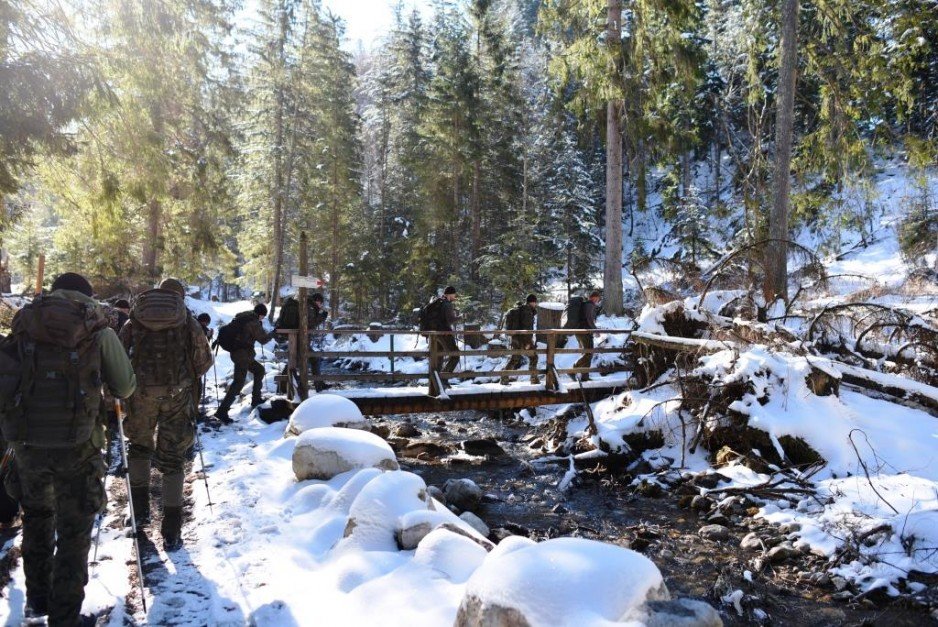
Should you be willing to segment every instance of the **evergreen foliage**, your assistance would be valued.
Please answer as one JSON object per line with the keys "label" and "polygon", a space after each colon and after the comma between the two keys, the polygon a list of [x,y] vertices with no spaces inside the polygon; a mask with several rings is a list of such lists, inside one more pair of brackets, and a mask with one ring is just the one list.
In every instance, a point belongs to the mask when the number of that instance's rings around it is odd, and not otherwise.
{"label": "evergreen foliage", "polygon": [[[310,236],[310,273],[325,280],[333,319],[408,321],[410,312],[446,284],[456,284],[473,316],[490,319],[526,292],[601,287],[604,277],[606,181],[607,103],[617,103],[623,148],[623,258],[645,263],[663,256],[691,273],[732,248],[766,238],[772,197],[780,66],[780,8],[768,0],[651,0],[623,3],[621,46],[607,40],[607,0],[435,0],[427,12],[398,7],[390,31],[370,49],[351,54],[343,43],[343,25],[316,0],[259,0],[248,8],[236,0],[18,0],[0,4],[0,235],[19,280],[30,281],[39,252],[46,252],[50,273],[78,268],[104,281],[120,278],[140,285],[172,273],[193,282],[230,280],[275,295],[296,271],[299,232]],[[938,7],[933,0],[821,0],[800,5],[793,128],[789,232],[804,226],[835,251],[845,229],[870,237],[877,204],[868,184],[882,155],[903,153],[913,168],[933,168],[938,156]],[[899,236],[910,260],[934,250],[935,204],[924,185],[911,203]]]}

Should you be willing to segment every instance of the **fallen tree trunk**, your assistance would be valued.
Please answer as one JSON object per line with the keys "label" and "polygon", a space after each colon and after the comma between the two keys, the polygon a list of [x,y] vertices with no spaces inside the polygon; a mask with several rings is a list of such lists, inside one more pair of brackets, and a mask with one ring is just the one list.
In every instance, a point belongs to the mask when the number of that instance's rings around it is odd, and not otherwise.
{"label": "fallen tree trunk", "polygon": [[[822,357],[809,357],[811,363],[825,370],[839,373],[843,382],[863,389],[872,391],[904,401],[909,401],[934,412],[938,412],[938,388],[916,381],[859,367]],[[630,339],[640,345],[681,353],[705,354],[727,349],[739,349],[743,347],[741,343],[732,341],[675,337],[638,332],[633,332]]]}

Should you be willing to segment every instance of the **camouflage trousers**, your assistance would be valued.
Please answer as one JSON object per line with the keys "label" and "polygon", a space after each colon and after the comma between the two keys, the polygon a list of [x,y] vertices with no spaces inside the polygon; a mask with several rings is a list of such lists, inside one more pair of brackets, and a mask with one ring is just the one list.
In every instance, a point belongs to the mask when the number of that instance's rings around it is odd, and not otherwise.
{"label": "camouflage trousers", "polygon": [[[506,365],[505,370],[515,370],[519,369],[523,361],[527,361],[529,370],[537,370],[538,356],[536,355],[527,356],[519,355],[512,355]],[[532,336],[522,335],[511,336],[510,346],[512,350],[534,350],[535,346]],[[535,374],[531,376],[531,382],[536,382],[539,376]],[[508,381],[507,377],[503,377],[502,381]]]}
{"label": "camouflage trousers", "polygon": [[99,449],[90,442],[68,449],[50,449],[16,445],[16,472],[9,474],[6,487],[9,493],[20,500],[23,511],[23,529],[22,554],[26,579],[27,601],[35,609],[48,608],[48,625],[72,627],[79,624],[80,612],[88,577],[88,558],[95,516],[106,504],[104,481],[106,469]]}
{"label": "camouflage trousers", "polygon": [[194,444],[194,421],[197,409],[192,395],[198,391],[192,387],[173,396],[161,397],[148,396],[139,390],[130,398],[128,415],[124,423],[125,434],[130,443],[128,454],[131,488],[148,488],[150,483],[150,464],[153,459],[157,468],[164,475],[163,506],[182,506],[182,483],[187,450]]}
{"label": "camouflage trousers", "polygon": [[[439,336],[432,336],[430,341],[436,343],[436,350],[440,352],[458,352],[459,350],[455,336],[451,335],[443,335]],[[440,362],[437,366],[440,372],[454,372],[459,363],[460,359],[459,355],[453,355],[448,357],[441,357]]]}
{"label": "camouflage trousers", "polygon": [[249,351],[241,350],[232,352],[231,357],[234,364],[234,373],[232,382],[218,410],[228,411],[234,402],[235,398],[241,393],[246,382],[248,373],[252,374],[252,405],[261,404],[262,397],[265,369],[254,357],[253,348]]}

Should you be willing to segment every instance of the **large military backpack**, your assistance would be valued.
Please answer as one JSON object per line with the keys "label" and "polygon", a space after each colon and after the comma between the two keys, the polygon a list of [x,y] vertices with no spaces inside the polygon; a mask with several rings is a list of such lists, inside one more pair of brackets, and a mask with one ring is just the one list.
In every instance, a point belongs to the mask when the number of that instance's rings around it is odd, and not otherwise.
{"label": "large military backpack", "polygon": [[505,316],[504,327],[505,330],[520,330],[521,326],[523,309],[526,305],[522,302],[518,302],[515,307],[514,307],[507,312]]}
{"label": "large military backpack", "polygon": [[72,301],[64,298],[40,296],[20,311],[14,320],[12,337],[4,340],[0,356],[0,425],[4,440],[48,448],[68,448],[86,442],[90,437],[103,412],[101,358],[97,333],[108,325],[103,315],[94,305]]}
{"label": "large military backpack", "polygon": [[148,396],[172,396],[194,384],[195,377],[191,362],[192,352],[189,313],[182,298],[175,292],[163,289],[153,289],[139,295],[131,312],[132,338],[131,360],[136,376],[139,393]]}
{"label": "large military backpack", "polygon": [[439,297],[434,297],[418,311],[418,327],[421,332],[445,330],[444,307],[444,299]]}
{"label": "large military backpack", "polygon": [[253,311],[240,313],[228,323],[219,328],[216,343],[220,347],[229,352],[253,348],[253,341],[247,336],[246,327],[247,322],[252,319],[257,319],[257,315]]}
{"label": "large military backpack", "polygon": [[299,303],[296,298],[290,297],[285,299],[281,307],[275,327],[279,329],[299,329]]}
{"label": "large military backpack", "polygon": [[583,296],[574,296],[569,299],[564,315],[565,321],[562,328],[579,329],[584,322],[583,310],[586,300]]}

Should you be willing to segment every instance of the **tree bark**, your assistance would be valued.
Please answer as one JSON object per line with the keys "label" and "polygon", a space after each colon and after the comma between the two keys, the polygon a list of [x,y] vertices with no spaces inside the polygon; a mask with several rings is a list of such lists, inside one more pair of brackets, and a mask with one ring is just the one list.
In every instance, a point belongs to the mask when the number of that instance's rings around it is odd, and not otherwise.
{"label": "tree bark", "polygon": [[[604,273],[604,305],[606,312],[612,315],[621,315],[623,310],[622,263],[622,141],[621,122],[623,105],[621,100],[610,100],[607,105],[607,113],[606,216],[605,258]],[[619,83],[621,71],[621,0],[608,0],[607,40],[614,62],[615,81]]]}
{"label": "tree bark", "polygon": [[149,201],[147,207],[147,220],[148,224],[147,233],[147,238],[144,244],[144,267],[148,277],[152,282],[159,278],[159,270],[158,263],[161,234],[161,205],[160,201],[154,198]]}
{"label": "tree bark", "polygon": [[[275,143],[274,166],[274,210],[272,230],[275,248],[274,253],[274,274],[269,301],[270,305],[268,319],[273,322],[279,294],[283,261],[284,235],[283,218],[284,172],[284,123],[285,111],[284,76],[279,76],[278,80],[275,109]],[[286,65],[284,55],[289,26],[288,22],[287,11],[283,10],[280,16],[280,36],[278,42],[278,54],[277,61],[281,72],[286,72]]]}
{"label": "tree bark", "polygon": [[765,280],[763,290],[766,301],[770,302],[778,298],[788,301],[787,284],[787,240],[789,235],[790,171],[793,128],[794,99],[796,91],[797,56],[797,33],[799,0],[783,0],[781,7],[781,18],[780,66],[777,105],[773,204],[769,221],[769,241],[765,255]]}

